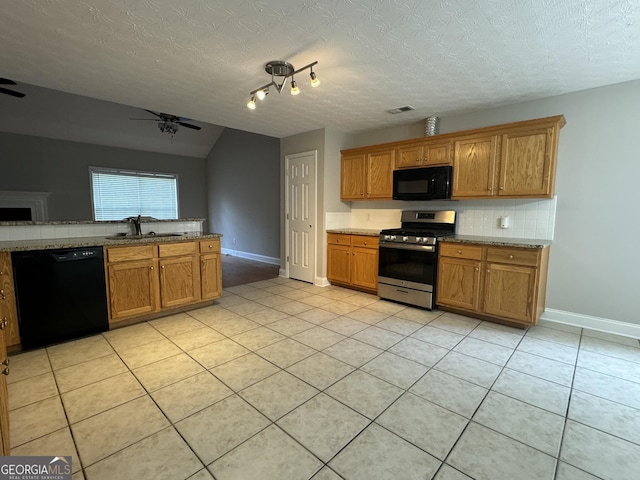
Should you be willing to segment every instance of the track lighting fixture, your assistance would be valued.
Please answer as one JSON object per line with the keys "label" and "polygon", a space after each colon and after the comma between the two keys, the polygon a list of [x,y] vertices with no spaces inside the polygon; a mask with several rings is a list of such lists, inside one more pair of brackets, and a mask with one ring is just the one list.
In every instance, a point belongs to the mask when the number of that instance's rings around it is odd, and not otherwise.
{"label": "track lighting fixture", "polygon": [[250,99],[246,106],[253,111],[256,107],[256,98],[262,101],[269,92],[269,89],[272,85],[281,94],[288,78],[291,77],[291,87],[290,91],[291,95],[297,95],[301,92],[294,79],[294,75],[310,68],[311,87],[316,87],[321,83],[312,68],[319,62],[315,61],[297,70],[290,63],[282,61],[271,61],[265,65],[265,71],[271,75],[271,82],[250,92]]}

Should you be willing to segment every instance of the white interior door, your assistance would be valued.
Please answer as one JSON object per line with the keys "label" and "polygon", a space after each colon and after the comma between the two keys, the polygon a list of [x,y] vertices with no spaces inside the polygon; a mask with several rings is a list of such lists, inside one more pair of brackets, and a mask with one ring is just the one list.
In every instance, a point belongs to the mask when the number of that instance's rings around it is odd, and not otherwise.
{"label": "white interior door", "polygon": [[315,245],[316,213],[316,151],[286,156],[287,176],[287,233],[288,271],[289,277],[308,282],[314,283],[316,250]]}

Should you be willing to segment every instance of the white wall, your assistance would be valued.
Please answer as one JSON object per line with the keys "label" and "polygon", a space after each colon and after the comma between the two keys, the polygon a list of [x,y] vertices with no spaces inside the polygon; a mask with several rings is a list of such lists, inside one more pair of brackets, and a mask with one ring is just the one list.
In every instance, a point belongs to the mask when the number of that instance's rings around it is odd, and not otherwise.
{"label": "white wall", "polygon": [[[640,215],[637,210],[640,203],[640,143],[637,138],[640,127],[640,81],[625,83],[467,114],[440,118],[440,132],[445,133],[560,114],[565,116],[567,124],[560,132],[556,186],[557,202],[554,239],[551,251],[547,298],[547,317],[604,328],[622,321],[640,327],[640,310],[638,306],[640,251],[636,246],[636,239],[640,238]],[[384,138],[385,142],[415,137],[420,125],[413,123],[403,130],[397,128]],[[353,137],[348,147],[379,143],[381,136],[377,131]],[[491,210],[491,201],[486,201],[482,208]],[[495,210],[501,209],[501,200],[496,200]],[[363,206],[364,202],[357,202],[356,208],[374,208]]]}

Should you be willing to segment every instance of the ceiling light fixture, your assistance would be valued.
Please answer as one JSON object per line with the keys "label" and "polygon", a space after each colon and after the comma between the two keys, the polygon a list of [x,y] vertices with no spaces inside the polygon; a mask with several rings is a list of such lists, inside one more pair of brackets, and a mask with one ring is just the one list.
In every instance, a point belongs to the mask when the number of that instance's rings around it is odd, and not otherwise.
{"label": "ceiling light fixture", "polygon": [[284,88],[287,80],[291,76],[291,95],[298,95],[300,90],[293,76],[307,69],[310,69],[311,86],[316,87],[321,83],[313,71],[313,67],[319,62],[315,61],[297,70],[290,63],[283,61],[271,61],[265,65],[265,71],[271,75],[271,82],[250,92],[251,100],[247,103],[247,107],[253,111],[256,107],[256,98],[262,101],[269,92],[269,89],[272,85],[280,94]]}

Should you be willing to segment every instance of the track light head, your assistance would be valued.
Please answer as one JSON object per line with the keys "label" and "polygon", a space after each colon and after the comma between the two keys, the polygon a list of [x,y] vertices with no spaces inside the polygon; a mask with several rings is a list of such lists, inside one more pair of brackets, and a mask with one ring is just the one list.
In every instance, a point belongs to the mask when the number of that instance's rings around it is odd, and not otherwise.
{"label": "track light head", "polygon": [[256,99],[255,95],[252,95],[251,98],[247,104],[247,107],[251,110],[255,110],[256,106],[255,99]]}
{"label": "track light head", "polygon": [[310,76],[311,80],[311,86],[314,88],[319,86],[320,85],[320,81],[317,77],[315,73],[311,68]]}
{"label": "track light head", "polygon": [[256,92],[256,96],[258,100],[262,100],[265,98],[269,91],[268,88],[266,88],[264,89],[259,90]]}
{"label": "track light head", "polygon": [[297,95],[301,92],[300,91],[295,80],[292,80],[290,93],[292,94],[290,95]]}

